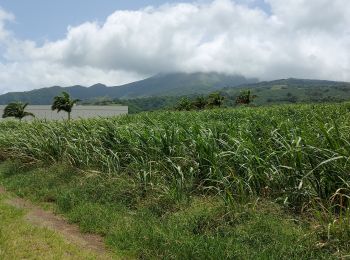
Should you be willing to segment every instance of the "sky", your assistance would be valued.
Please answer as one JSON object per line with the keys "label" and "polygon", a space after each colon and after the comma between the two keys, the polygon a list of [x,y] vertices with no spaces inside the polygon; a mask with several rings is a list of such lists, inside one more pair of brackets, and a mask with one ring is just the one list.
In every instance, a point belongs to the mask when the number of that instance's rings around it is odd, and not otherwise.
{"label": "sky", "polygon": [[44,0],[0,0],[0,94],[12,91],[21,91],[56,85],[67,86],[78,84],[88,86],[99,82],[113,86],[139,80],[160,73],[183,72],[216,72],[228,74],[236,74],[267,80],[291,77],[350,81],[350,0],[180,0],[134,0],[73,0],[50,1]]}

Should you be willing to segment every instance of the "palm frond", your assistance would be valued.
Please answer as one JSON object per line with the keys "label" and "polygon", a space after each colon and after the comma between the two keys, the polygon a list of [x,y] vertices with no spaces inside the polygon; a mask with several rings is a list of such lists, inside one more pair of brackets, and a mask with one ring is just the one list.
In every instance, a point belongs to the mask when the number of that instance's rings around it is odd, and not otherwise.
{"label": "palm frond", "polygon": [[34,114],[29,112],[26,112],[25,109],[28,105],[28,103],[17,102],[14,102],[10,103],[5,107],[4,112],[2,116],[4,118],[10,117],[14,117],[20,119],[21,119],[26,116],[33,116],[34,118]]}
{"label": "palm frond", "polygon": [[35,115],[33,113],[25,111],[23,114],[23,118],[24,117],[28,116],[35,117]]}
{"label": "palm frond", "polygon": [[57,112],[64,111],[68,113],[68,115],[69,115],[73,108],[74,104],[80,101],[81,100],[77,99],[72,100],[68,92],[62,92],[61,96],[58,96],[54,97],[53,103],[51,107],[52,110],[57,110]]}

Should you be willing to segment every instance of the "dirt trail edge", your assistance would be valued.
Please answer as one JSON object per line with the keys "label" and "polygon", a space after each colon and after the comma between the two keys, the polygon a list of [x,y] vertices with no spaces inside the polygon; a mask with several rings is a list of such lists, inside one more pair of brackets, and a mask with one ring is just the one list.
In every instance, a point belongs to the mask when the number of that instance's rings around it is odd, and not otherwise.
{"label": "dirt trail edge", "polygon": [[[17,208],[26,210],[27,212],[25,216],[25,219],[32,224],[39,226],[48,228],[56,232],[61,234],[66,240],[75,244],[85,249],[90,250],[99,254],[104,254],[109,255],[105,247],[102,237],[98,235],[88,234],[81,233],[78,226],[73,224],[68,223],[64,218],[56,215],[49,211],[46,211],[34,205],[30,202],[26,200],[17,197],[15,198],[11,197],[4,202]],[[0,186],[0,194],[6,194],[6,190]]]}

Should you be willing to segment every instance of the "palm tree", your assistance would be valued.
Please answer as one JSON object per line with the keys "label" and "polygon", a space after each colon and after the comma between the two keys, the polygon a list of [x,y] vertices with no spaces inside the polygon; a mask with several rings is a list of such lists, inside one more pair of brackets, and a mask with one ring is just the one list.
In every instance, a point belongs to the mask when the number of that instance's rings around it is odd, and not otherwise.
{"label": "palm tree", "polygon": [[221,107],[222,104],[225,98],[226,97],[222,96],[219,92],[213,92],[215,93],[211,93],[208,98],[208,106],[211,107]]}
{"label": "palm tree", "polygon": [[14,117],[20,120],[21,121],[24,117],[29,116],[35,117],[36,116],[32,113],[25,111],[26,107],[27,107],[28,103],[17,102],[14,102],[10,103],[5,107],[4,112],[2,116],[4,118],[10,117]]}
{"label": "palm tree", "polygon": [[236,104],[244,104],[248,105],[257,97],[256,95],[252,95],[250,90],[245,90],[247,91],[242,91],[238,97],[236,99]]}
{"label": "palm tree", "polygon": [[68,120],[70,120],[71,116],[71,112],[73,107],[76,103],[80,101],[79,99],[71,99],[70,95],[66,92],[62,92],[62,94],[63,95],[54,97],[54,99],[53,103],[51,107],[52,111],[57,110],[57,112],[64,111],[68,113]]}
{"label": "palm tree", "polygon": [[202,96],[198,96],[192,103],[192,104],[196,109],[200,110],[204,109],[207,104],[207,102],[206,98]]}

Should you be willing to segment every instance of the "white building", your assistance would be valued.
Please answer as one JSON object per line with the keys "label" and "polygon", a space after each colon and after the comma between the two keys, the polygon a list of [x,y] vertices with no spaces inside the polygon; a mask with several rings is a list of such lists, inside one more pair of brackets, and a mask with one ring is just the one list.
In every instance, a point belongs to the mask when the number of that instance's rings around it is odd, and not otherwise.
{"label": "white building", "polygon": [[[71,114],[72,119],[88,118],[105,117],[112,117],[114,116],[128,114],[128,106],[86,106],[78,105],[73,107]],[[66,112],[64,111],[59,112],[51,110],[51,106],[47,105],[28,105],[25,110],[34,114],[36,119],[59,120],[67,119],[68,116]],[[2,116],[5,106],[0,106],[0,113],[1,113],[0,117]],[[32,117],[26,117],[25,120],[32,120]]]}

